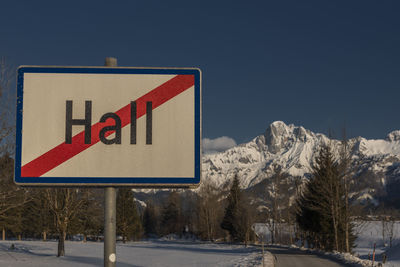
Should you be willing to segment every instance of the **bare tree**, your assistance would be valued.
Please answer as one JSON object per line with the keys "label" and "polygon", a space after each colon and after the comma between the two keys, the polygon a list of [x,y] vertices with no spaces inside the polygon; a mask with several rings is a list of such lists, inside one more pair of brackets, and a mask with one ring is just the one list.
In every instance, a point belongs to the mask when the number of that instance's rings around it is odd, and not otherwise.
{"label": "bare tree", "polygon": [[344,199],[344,207],[343,220],[345,236],[345,252],[351,252],[350,242],[351,222],[350,217],[349,194],[349,180],[351,171],[350,168],[350,156],[349,147],[347,139],[346,131],[347,130],[343,129],[343,134],[340,155],[340,163],[339,167],[345,194]]}
{"label": "bare tree", "polygon": [[212,241],[217,238],[220,233],[221,233],[220,222],[222,220],[223,212],[222,205],[218,204],[220,196],[220,193],[217,187],[210,182],[208,181],[203,183],[199,193],[198,206],[197,204],[198,214],[198,226],[200,234],[202,237],[210,241]]}
{"label": "bare tree", "polygon": [[239,222],[240,228],[243,233],[244,231],[244,242],[246,247],[247,247],[250,241],[254,241],[255,239],[255,233],[252,227],[252,226],[255,222],[255,212],[250,200],[247,197],[245,200],[240,203],[241,217],[240,215]]}
{"label": "bare tree", "polygon": [[0,219],[2,222],[2,239],[5,240],[5,236],[7,224],[6,221],[10,221],[11,216],[18,216],[14,211],[20,208],[31,200],[30,194],[28,194],[26,189],[16,186],[13,182],[13,174],[14,160],[7,154],[0,157]]}
{"label": "bare tree", "polygon": [[383,213],[379,216],[382,224],[382,238],[384,246],[388,245],[386,244],[387,239],[388,239],[390,249],[392,246],[394,236],[395,238],[396,228],[396,219],[398,219],[399,215],[398,211],[392,208],[387,208],[389,209],[383,209]]}
{"label": "bare tree", "polygon": [[72,220],[76,218],[80,209],[84,204],[85,198],[82,197],[78,189],[72,188],[56,188],[52,189],[45,189],[45,193],[48,204],[48,206],[54,217],[54,224],[55,228],[58,233],[58,248],[57,257],[65,256],[65,247],[64,243],[66,236],[68,228]]}
{"label": "bare tree", "polygon": [[276,243],[279,235],[279,228],[278,226],[281,221],[281,198],[281,191],[283,176],[280,166],[273,166],[274,174],[271,179],[272,183],[271,184],[270,193],[271,201],[271,205],[269,209],[269,214],[267,222],[267,226],[270,231],[271,235],[271,242],[272,244]]}
{"label": "bare tree", "polygon": [[389,247],[391,248],[393,244],[393,239],[395,238],[396,228],[395,230],[396,225],[396,221],[394,216],[391,216],[388,218],[389,220],[386,226],[387,231],[389,240]]}
{"label": "bare tree", "polygon": [[[12,117],[15,104],[13,100],[13,91],[11,87],[14,76],[14,72],[10,66],[6,62],[5,58],[1,56],[0,61],[0,158],[1,156],[0,165],[0,219],[4,221],[11,211],[21,207],[30,200],[29,194],[26,194],[26,190],[16,186],[13,182],[13,171],[14,161],[11,155],[13,154],[14,142],[13,136],[15,128]],[[3,235],[2,236],[4,241],[5,238],[5,225],[3,222],[2,228]]]}
{"label": "bare tree", "polygon": [[1,56],[0,61],[0,155],[8,154],[12,154],[13,152],[14,141],[12,137],[15,129],[13,122],[12,116],[15,105],[13,98],[12,90],[11,86],[14,79],[12,68],[7,64],[5,58]]}

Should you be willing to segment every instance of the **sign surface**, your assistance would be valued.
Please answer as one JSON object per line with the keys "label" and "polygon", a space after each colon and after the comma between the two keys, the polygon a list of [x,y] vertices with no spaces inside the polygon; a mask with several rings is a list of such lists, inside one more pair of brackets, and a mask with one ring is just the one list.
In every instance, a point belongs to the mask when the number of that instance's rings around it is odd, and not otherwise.
{"label": "sign surface", "polygon": [[47,67],[23,66],[18,69],[17,98],[17,124],[15,174],[15,182],[20,185],[55,186],[145,186],[151,187],[162,186],[192,186],[200,183],[201,165],[201,72],[197,69],[118,68],[96,67]]}

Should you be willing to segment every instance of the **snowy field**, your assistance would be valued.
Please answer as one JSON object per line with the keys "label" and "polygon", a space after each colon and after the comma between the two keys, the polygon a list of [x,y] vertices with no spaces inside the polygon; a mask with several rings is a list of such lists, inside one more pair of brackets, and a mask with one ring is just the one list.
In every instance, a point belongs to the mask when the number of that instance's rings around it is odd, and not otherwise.
{"label": "snowy field", "polygon": [[[217,244],[195,241],[186,241],[161,239],[157,240],[135,242],[123,244],[117,243],[117,266],[261,266],[261,252],[260,247],[251,247],[246,248],[242,245]],[[70,266],[103,266],[103,243],[97,242],[66,242],[66,257],[56,258],[57,242],[53,241],[44,242],[40,241],[0,241],[0,266],[55,266],[59,267]],[[367,222],[357,222],[355,228],[358,235],[354,252],[360,259],[367,260],[373,251],[374,244],[376,243],[376,260],[381,263],[382,253],[386,253],[388,261],[384,266],[391,267],[400,267],[400,222],[395,222],[392,227],[379,221],[369,221]],[[269,241],[269,232],[265,226],[260,224],[256,227],[256,231],[266,233],[264,240]],[[391,227],[393,231],[392,248],[388,247]],[[385,239],[382,231],[385,227]]]}
{"label": "snowy field", "polygon": [[[376,245],[376,259],[381,262],[382,258],[382,253],[386,253],[388,261],[385,265],[390,267],[395,266],[400,267],[400,222],[398,221],[391,225],[391,223],[387,222],[383,224],[381,221],[369,221],[365,222],[357,222],[355,229],[358,236],[356,243],[357,246],[354,250],[355,254],[362,259],[367,259],[369,258],[368,254],[372,255],[375,242]],[[393,232],[392,248],[389,247],[390,242],[389,239],[391,229]],[[385,229],[385,233],[383,234],[383,229]]]}
{"label": "snowy field", "polygon": [[[155,241],[144,241],[124,244],[120,243],[117,244],[117,266],[216,266],[261,266],[261,253],[260,248],[250,247],[246,248],[241,245],[215,244],[210,243],[181,241],[153,240]],[[89,242],[85,243],[81,242],[66,242],[66,257],[56,258],[57,242],[53,241],[44,242],[40,241],[0,241],[0,266],[14,266],[18,267],[33,266],[55,266],[59,267],[70,266],[78,267],[83,266],[103,266],[103,243]],[[12,244],[15,244],[12,250]]]}
{"label": "snowy field", "polygon": [[[359,258],[363,260],[372,259],[374,244],[376,244],[375,257],[375,261],[382,262],[383,253],[387,254],[387,261],[384,267],[400,267],[400,221],[392,222],[394,223],[388,222],[383,223],[380,221],[357,221],[355,224],[355,232],[358,236],[356,240],[356,246],[353,250],[354,254]],[[271,239],[270,232],[265,224],[255,224],[255,230],[259,236],[263,236],[265,242],[268,243]],[[329,253],[336,258],[341,258],[347,261],[359,261],[350,255],[343,255],[339,256],[334,253]],[[360,261],[359,264],[368,264],[364,266],[371,266],[371,262],[364,262]],[[283,227],[282,231],[286,234],[290,233]],[[390,249],[390,236],[392,236],[392,246]],[[300,246],[300,243],[296,244]]]}

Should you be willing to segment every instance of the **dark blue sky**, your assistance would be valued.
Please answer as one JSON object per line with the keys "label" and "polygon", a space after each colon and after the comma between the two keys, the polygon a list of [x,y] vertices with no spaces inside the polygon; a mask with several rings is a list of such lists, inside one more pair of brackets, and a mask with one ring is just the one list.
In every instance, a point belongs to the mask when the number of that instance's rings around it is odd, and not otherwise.
{"label": "dark blue sky", "polygon": [[0,32],[0,56],[4,56],[12,66],[25,65],[82,65],[86,66],[103,65],[105,56],[117,57],[119,66],[186,67],[200,67],[203,73],[203,137],[214,138],[225,135],[233,138],[239,143],[249,140],[264,131],[271,122],[278,120],[303,126],[314,131],[327,133],[332,128],[336,137],[340,137],[341,128],[345,125],[349,136],[363,136],[369,138],[384,138],[388,132],[400,128],[400,1],[297,1],[136,1],[132,0],[108,1],[1,1]]}

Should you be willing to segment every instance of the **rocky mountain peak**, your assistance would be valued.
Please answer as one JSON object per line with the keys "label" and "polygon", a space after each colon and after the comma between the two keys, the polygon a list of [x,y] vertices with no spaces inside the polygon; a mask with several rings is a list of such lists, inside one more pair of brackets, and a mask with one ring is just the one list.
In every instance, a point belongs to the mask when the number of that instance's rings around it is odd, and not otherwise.
{"label": "rocky mountain peak", "polygon": [[[288,125],[281,121],[275,121],[269,125],[264,134],[256,137],[250,142],[233,147],[224,152],[213,154],[204,155],[202,168],[203,176],[210,180],[215,181],[215,185],[222,186],[229,182],[234,175],[238,174],[241,178],[241,185],[245,188],[259,183],[273,174],[273,166],[280,166],[283,172],[290,174],[292,176],[309,177],[311,174],[311,167],[318,152],[321,145],[329,143],[334,145],[333,153],[335,157],[339,157],[340,151],[340,140],[329,139],[325,134],[315,133],[301,126],[296,126],[292,124]],[[360,137],[348,140],[351,152],[352,164],[360,171],[359,174],[369,171],[381,176],[388,172],[390,168],[395,169],[400,171],[400,165],[397,167],[392,165],[400,161],[400,138],[400,131],[394,131],[388,135],[387,140],[370,140]]]}
{"label": "rocky mountain peak", "polygon": [[267,129],[264,136],[265,138],[265,143],[267,146],[269,152],[275,154],[279,152],[283,148],[290,146],[293,142],[297,141],[305,143],[308,140],[316,137],[316,135],[310,131],[301,126],[296,126],[292,124],[288,125],[281,121],[276,121],[271,123]]}
{"label": "rocky mountain peak", "polygon": [[290,129],[284,122],[280,121],[276,121],[272,123],[271,123],[267,129],[265,133],[265,142],[268,147],[268,151],[275,154],[275,153],[279,152],[282,147],[284,141],[290,133]]}
{"label": "rocky mountain peak", "polygon": [[389,141],[400,141],[400,130],[396,130],[391,132],[387,135],[386,140]]}

